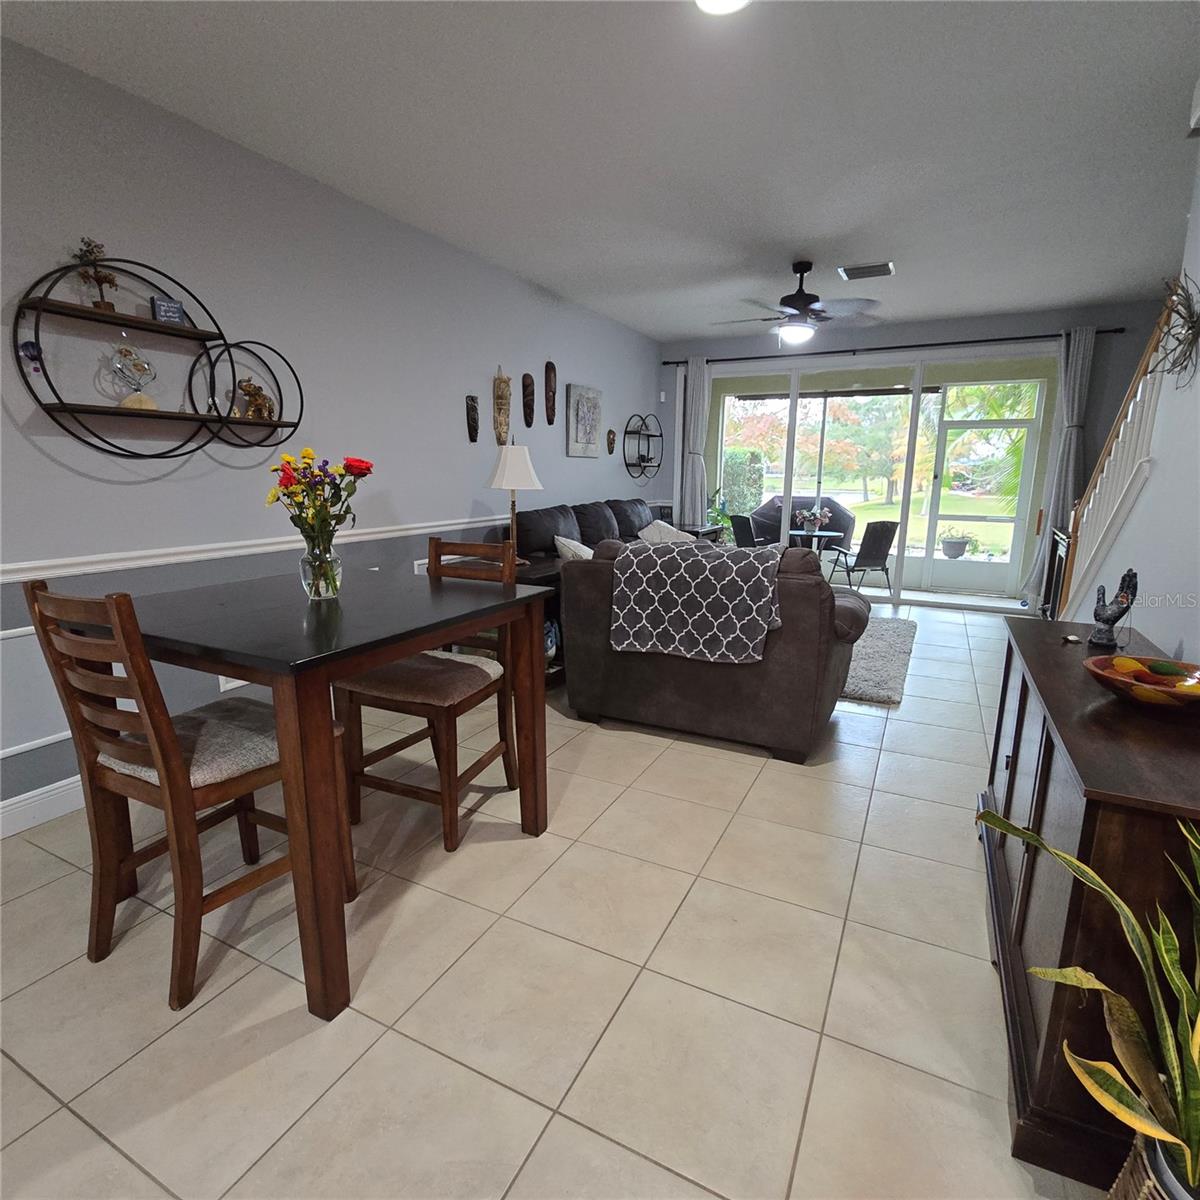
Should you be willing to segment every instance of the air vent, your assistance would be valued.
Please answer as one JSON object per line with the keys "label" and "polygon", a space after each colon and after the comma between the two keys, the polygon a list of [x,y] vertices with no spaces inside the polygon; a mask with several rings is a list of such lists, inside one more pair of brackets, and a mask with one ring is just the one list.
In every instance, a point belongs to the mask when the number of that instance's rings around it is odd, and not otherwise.
{"label": "air vent", "polygon": [[893,262],[885,262],[847,266],[840,266],[836,269],[843,280],[852,281],[890,276],[895,275],[895,268]]}

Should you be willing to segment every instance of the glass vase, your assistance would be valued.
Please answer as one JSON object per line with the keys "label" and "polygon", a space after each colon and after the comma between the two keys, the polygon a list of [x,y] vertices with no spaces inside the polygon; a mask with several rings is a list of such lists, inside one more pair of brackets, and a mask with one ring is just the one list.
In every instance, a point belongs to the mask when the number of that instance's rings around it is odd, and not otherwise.
{"label": "glass vase", "polygon": [[300,573],[302,585],[310,601],[337,598],[340,590],[342,575],[341,558],[329,547],[318,547],[309,545],[308,551],[300,560]]}

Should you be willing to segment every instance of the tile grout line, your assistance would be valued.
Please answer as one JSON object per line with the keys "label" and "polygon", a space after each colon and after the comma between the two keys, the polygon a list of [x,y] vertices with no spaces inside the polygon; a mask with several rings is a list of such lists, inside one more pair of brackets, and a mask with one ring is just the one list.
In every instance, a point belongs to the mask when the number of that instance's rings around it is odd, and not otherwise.
{"label": "tile grout line", "polygon": [[[816,1074],[830,1009],[847,928],[849,924],[849,915],[864,843],[860,840],[853,870],[832,970],[812,1064],[798,1128],[784,1196],[790,1198],[794,1185],[803,1137],[812,1100]],[[863,825],[864,836],[870,813],[878,770],[879,758],[877,758]]]}

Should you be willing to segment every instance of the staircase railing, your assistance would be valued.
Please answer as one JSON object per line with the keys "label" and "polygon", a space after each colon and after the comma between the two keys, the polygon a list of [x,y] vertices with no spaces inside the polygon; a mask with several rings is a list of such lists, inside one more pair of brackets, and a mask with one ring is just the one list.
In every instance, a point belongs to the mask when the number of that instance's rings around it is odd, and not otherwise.
{"label": "staircase railing", "polygon": [[1163,371],[1153,369],[1172,309],[1168,300],[1156,324],[1088,484],[1072,514],[1070,549],[1063,578],[1058,611],[1065,613],[1074,594],[1086,592],[1133,503],[1148,479],[1151,467],[1150,446]]}

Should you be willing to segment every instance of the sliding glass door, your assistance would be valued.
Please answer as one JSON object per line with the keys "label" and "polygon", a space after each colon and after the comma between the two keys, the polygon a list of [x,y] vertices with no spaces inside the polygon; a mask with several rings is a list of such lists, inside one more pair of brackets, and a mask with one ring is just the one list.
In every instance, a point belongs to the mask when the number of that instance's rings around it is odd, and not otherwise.
{"label": "sliding glass door", "polygon": [[[1032,543],[1031,506],[1044,456],[1041,429],[1055,381],[1055,358],[1009,360],[1008,364],[1025,370],[1003,376],[1004,361],[982,361],[866,368],[858,365],[816,372],[796,366],[786,374],[715,378],[710,413],[710,477],[727,513],[746,515],[776,499],[793,511],[819,503],[833,507],[843,525],[853,521],[852,543],[857,547],[870,523],[889,520],[899,526],[890,564],[895,595],[902,579],[908,589],[1017,595],[1023,560]],[[771,520],[770,533],[785,543],[787,534]],[[867,585],[884,583],[881,576],[867,580]]]}

